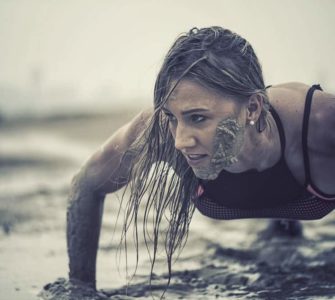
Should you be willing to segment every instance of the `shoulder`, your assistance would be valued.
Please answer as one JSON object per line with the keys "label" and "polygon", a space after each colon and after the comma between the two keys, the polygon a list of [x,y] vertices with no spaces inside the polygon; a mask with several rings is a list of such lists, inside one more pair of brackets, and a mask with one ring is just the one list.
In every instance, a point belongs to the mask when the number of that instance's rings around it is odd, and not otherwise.
{"label": "shoulder", "polygon": [[[302,83],[294,82],[272,86],[268,91],[269,99],[271,104],[279,114],[286,132],[294,138],[297,138],[301,133],[306,96],[308,91],[311,86]],[[309,139],[313,145],[321,146],[325,149],[329,147],[334,147],[335,141],[335,96],[320,90],[315,90],[313,96],[311,110],[309,120]]]}
{"label": "shoulder", "polygon": [[122,138],[129,144],[136,140],[138,136],[142,134],[142,133],[147,127],[150,121],[153,114],[153,109],[151,108],[146,110],[142,111],[123,127],[121,129],[119,133],[120,138]]}
{"label": "shoulder", "polygon": [[127,123],[116,131],[88,160],[84,165],[80,174],[82,180],[85,179],[85,182],[89,182],[91,187],[96,191],[104,193],[109,193],[115,191],[124,185],[128,181],[130,168],[136,160],[137,154],[136,149],[132,148],[133,144],[137,139],[145,130],[152,115],[152,110],[147,110],[140,113]]}
{"label": "shoulder", "polygon": [[127,152],[136,140],[140,137],[147,127],[150,119],[152,115],[152,111],[151,109],[143,111],[139,113],[129,121],[122,126],[113,133],[104,143],[96,153],[102,162],[104,159],[108,160],[110,156],[113,156],[119,153],[121,154]]}
{"label": "shoulder", "polygon": [[284,128],[287,144],[290,145],[290,140],[293,144],[301,134],[302,122],[306,96],[309,86],[302,83],[294,82],[290,82],[272,86],[267,92],[268,94],[270,103],[275,110],[278,114],[281,120],[282,124]]}
{"label": "shoulder", "polygon": [[278,110],[284,114],[292,112],[303,108],[305,97],[310,86],[302,83],[296,82],[291,82],[289,83],[285,83],[271,86],[268,90],[269,99],[271,104]]}

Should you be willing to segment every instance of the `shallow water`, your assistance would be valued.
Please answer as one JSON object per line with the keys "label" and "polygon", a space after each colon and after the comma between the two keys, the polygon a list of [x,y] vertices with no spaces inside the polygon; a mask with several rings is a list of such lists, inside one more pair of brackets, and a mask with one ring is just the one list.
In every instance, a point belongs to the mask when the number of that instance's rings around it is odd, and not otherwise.
{"label": "shallow water", "polygon": [[[114,227],[119,200],[116,194],[107,197],[97,268],[97,293],[79,285],[69,285],[66,280],[67,274],[67,263],[65,237],[65,215],[66,201],[70,178],[86,158],[122,121],[121,117],[52,122],[0,128],[1,145],[0,150],[0,227],[0,299],[30,300],[39,298],[48,299],[81,299],[147,299],[152,295],[159,299],[165,289],[167,280],[164,254],[159,257],[151,287],[148,281],[150,263],[144,244],[140,243],[140,260],[137,274],[127,287],[124,256],[116,257],[121,228],[120,222]],[[270,234],[266,231],[268,220],[215,221],[196,213],[192,221],[189,239],[184,250],[176,263],[170,286],[164,295],[167,299],[335,299],[335,217],[334,213],[319,221],[304,222],[304,238],[295,238]],[[135,268],[134,251],[129,250],[129,273]]]}

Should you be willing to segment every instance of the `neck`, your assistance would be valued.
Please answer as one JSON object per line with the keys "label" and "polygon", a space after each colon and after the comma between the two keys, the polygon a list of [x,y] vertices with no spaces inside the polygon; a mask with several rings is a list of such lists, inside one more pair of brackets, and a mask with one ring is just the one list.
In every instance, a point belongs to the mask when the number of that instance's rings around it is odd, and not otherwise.
{"label": "neck", "polygon": [[270,113],[266,121],[266,127],[264,131],[258,132],[255,126],[248,126],[245,130],[245,139],[239,155],[237,157],[238,161],[232,165],[227,168],[227,171],[235,173],[243,172],[251,169],[255,169],[258,171],[262,171],[273,166],[279,161],[281,154],[281,146],[280,142],[279,133],[274,119]]}

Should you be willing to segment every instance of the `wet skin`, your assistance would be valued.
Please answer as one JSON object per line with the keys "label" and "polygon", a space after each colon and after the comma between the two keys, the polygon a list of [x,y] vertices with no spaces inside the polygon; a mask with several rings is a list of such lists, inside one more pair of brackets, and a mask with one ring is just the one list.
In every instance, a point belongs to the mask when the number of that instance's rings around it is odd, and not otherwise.
{"label": "wet skin", "polygon": [[244,142],[244,130],[246,121],[241,104],[234,99],[216,93],[190,81],[183,80],[178,85],[169,98],[164,108],[164,111],[169,120],[170,128],[172,134],[175,140],[175,147],[182,152],[197,177],[206,180],[212,180],[216,178],[223,169],[227,168],[238,161],[238,157]]}

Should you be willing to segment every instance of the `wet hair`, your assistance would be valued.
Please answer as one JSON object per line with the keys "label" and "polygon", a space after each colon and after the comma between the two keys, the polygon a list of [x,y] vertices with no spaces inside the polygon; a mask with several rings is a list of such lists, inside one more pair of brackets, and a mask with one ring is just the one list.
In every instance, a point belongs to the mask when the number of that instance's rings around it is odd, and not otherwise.
{"label": "wet hair", "polygon": [[[130,180],[127,187],[130,192],[130,197],[127,201],[123,237],[126,237],[130,224],[134,223],[135,244],[138,248],[138,216],[141,199],[145,200],[143,231],[147,247],[154,246],[151,252],[151,276],[155,264],[158,246],[162,240],[164,242],[169,275],[168,280],[169,285],[171,276],[172,255],[180,252],[186,243],[189,227],[194,210],[192,197],[196,197],[197,190],[199,183],[192,170],[179,150],[174,147],[174,140],[169,129],[169,124],[161,109],[174,89],[181,80],[191,80],[207,88],[222,94],[232,96],[241,101],[245,101],[252,95],[257,93],[263,96],[264,102],[264,107],[260,118],[266,118],[269,103],[267,97],[260,64],[252,47],[245,39],[229,30],[221,27],[210,27],[201,29],[193,28],[187,33],[182,35],[176,40],[167,54],[157,77],[154,90],[154,112],[145,132],[134,145],[135,151],[139,152],[138,161],[132,168]],[[163,224],[167,227],[162,228]]]}
{"label": "wet hair", "polygon": [[249,42],[237,34],[227,29],[215,26],[201,29],[193,28],[186,34],[180,36],[175,42],[169,51],[165,59],[156,81],[154,98],[155,108],[160,108],[167,99],[180,80],[185,79],[191,80],[209,89],[211,89],[225,96],[229,95],[238,100],[245,101],[252,95],[259,94],[263,97],[264,103],[261,117],[266,117],[269,107],[269,103],[260,63],[252,47]]}

